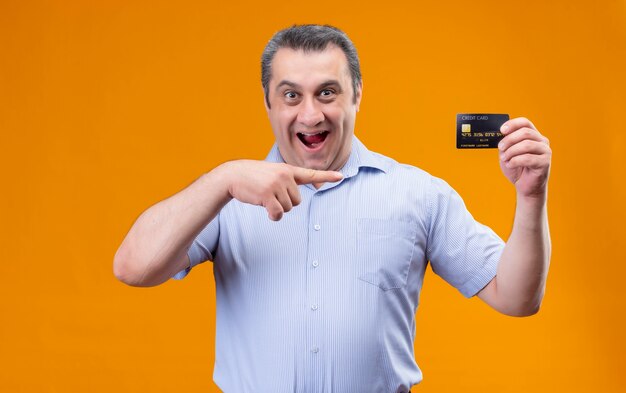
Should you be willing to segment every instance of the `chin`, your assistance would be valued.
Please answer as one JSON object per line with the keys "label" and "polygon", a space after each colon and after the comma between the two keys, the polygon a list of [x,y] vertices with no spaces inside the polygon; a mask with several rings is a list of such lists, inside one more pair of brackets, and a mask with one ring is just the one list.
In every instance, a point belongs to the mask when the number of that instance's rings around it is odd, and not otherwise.
{"label": "chin", "polygon": [[311,169],[323,171],[328,170],[328,165],[323,163],[315,162],[306,162],[301,166],[308,169]]}

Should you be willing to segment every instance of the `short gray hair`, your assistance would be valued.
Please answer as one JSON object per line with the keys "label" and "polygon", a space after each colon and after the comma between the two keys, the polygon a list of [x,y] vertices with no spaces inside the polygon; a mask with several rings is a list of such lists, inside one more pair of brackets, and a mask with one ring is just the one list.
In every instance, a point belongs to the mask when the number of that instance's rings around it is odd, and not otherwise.
{"label": "short gray hair", "polygon": [[289,48],[295,50],[302,50],[305,52],[323,51],[331,43],[340,48],[346,56],[352,80],[353,92],[354,96],[353,99],[356,103],[356,93],[362,78],[360,68],[359,60],[355,46],[345,33],[338,28],[328,25],[320,25],[306,24],[304,25],[297,25],[278,31],[270,40],[266,46],[261,57],[261,80],[265,95],[265,99],[268,107],[270,107],[269,98],[269,85],[271,77],[271,64],[277,51],[282,48]]}

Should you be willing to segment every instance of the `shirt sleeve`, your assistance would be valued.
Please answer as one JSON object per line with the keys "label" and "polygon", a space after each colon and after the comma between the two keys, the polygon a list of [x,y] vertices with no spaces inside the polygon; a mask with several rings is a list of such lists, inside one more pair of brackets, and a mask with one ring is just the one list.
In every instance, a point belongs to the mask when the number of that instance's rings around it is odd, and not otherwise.
{"label": "shirt sleeve", "polygon": [[174,275],[172,278],[175,279],[180,280],[186,277],[193,267],[206,261],[212,261],[214,257],[217,248],[219,236],[219,213],[199,234],[193,242],[187,253],[190,261],[190,266]]}
{"label": "shirt sleeve", "polygon": [[431,177],[430,204],[431,218],[427,251],[427,256],[434,272],[460,291],[466,297],[472,297],[488,284],[496,274],[498,262],[504,247],[504,241],[490,228],[477,222],[469,212],[459,194],[443,180]]}

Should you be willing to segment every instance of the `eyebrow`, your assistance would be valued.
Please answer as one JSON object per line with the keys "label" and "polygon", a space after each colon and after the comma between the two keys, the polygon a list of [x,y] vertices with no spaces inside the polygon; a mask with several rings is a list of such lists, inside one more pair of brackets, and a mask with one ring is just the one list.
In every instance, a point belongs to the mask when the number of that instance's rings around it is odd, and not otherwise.
{"label": "eyebrow", "polygon": [[[327,80],[319,85],[318,89],[321,89],[329,86],[333,86],[333,85],[337,87],[339,91],[342,91],[340,83],[336,80]],[[276,86],[275,90],[277,91],[283,86],[288,86],[296,89],[301,88],[301,86],[293,82],[287,80],[283,80]]]}
{"label": "eyebrow", "polygon": [[329,80],[327,81],[326,81],[319,86],[319,89],[322,89],[331,86],[336,86],[340,93],[341,92],[344,90],[341,88],[341,84],[336,80]]}
{"label": "eyebrow", "polygon": [[301,86],[299,85],[294,83],[286,80],[282,80],[276,87],[275,89],[276,91],[280,89],[281,87],[285,85],[294,88],[298,88]]}

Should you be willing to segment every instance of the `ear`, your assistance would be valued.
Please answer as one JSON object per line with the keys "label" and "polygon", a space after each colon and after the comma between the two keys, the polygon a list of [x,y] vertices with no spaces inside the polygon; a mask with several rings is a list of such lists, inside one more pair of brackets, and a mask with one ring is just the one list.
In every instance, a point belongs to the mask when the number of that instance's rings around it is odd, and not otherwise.
{"label": "ear", "polygon": [[355,100],[356,110],[358,113],[360,105],[362,97],[363,87],[363,81],[361,80],[357,88],[357,90],[355,93]]}
{"label": "ear", "polygon": [[270,98],[268,96],[266,100],[265,91],[262,85],[261,87],[262,95],[265,108],[267,113],[269,114],[270,108],[269,108],[267,100]]}

